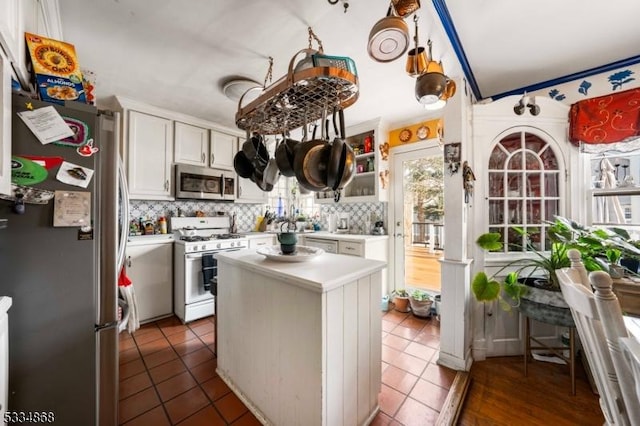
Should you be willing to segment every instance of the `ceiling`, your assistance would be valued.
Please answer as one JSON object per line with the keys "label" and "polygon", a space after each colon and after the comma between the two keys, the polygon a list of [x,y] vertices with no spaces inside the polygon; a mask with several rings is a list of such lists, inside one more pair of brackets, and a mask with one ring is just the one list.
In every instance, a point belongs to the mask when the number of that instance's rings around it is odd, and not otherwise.
{"label": "ceiling", "polygon": [[[94,72],[97,98],[117,94],[235,128],[237,104],[223,96],[222,87],[231,76],[247,77],[263,84],[269,65],[268,56],[274,57],[273,82],[285,75],[290,61],[298,50],[308,47],[308,29],[309,25],[323,44],[325,54],[351,57],[356,63],[360,86],[360,98],[345,111],[347,126],[382,116],[390,123],[400,125],[439,117],[443,112],[427,112],[414,98],[414,80],[405,73],[406,54],[391,63],[374,62],[367,53],[367,40],[372,26],[386,14],[389,2],[381,0],[350,0],[347,12],[343,12],[342,1],[332,6],[325,0],[255,0],[244,2],[233,0],[107,0],[59,0],[64,40],[75,45],[82,68]],[[500,0],[423,0],[418,15],[420,46],[432,39],[434,59],[441,60],[448,77],[465,78],[476,99],[482,99],[538,89],[563,81],[568,75],[606,70],[609,64],[630,64],[640,62],[640,26],[635,22],[640,14],[640,4],[633,0],[617,0],[613,9],[612,3],[574,0],[523,2]],[[414,33],[412,18],[407,18],[412,38]]]}

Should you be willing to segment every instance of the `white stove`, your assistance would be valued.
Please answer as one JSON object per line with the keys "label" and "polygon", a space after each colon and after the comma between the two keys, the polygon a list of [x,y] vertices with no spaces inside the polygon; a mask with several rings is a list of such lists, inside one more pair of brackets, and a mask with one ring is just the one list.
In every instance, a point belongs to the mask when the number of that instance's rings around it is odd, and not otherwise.
{"label": "white stove", "polygon": [[229,233],[230,225],[230,219],[228,215],[211,217],[172,217],[170,222],[171,230],[175,234],[174,255],[174,312],[184,323],[215,314],[215,296],[217,292],[217,261],[214,254],[223,251],[231,251],[240,250],[248,247],[248,240],[240,235]]}

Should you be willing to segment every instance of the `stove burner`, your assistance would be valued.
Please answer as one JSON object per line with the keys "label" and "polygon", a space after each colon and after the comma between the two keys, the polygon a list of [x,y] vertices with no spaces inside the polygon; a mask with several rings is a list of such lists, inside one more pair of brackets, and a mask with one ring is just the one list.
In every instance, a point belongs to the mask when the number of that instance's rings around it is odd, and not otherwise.
{"label": "stove burner", "polygon": [[215,239],[233,239],[242,238],[242,235],[236,234],[219,234],[215,235],[210,236]]}
{"label": "stove burner", "polygon": [[195,242],[204,241],[208,241],[212,238],[209,237],[197,236],[183,236],[179,239],[188,242]]}

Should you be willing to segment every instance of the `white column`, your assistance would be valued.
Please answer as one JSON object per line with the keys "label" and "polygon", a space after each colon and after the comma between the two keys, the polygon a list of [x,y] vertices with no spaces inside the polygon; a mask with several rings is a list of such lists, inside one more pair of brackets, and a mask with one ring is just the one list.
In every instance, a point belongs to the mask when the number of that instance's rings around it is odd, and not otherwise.
{"label": "white column", "polygon": [[467,256],[468,211],[476,200],[472,197],[469,204],[465,204],[462,175],[462,163],[466,160],[470,160],[470,167],[475,168],[472,162],[470,122],[470,91],[465,88],[465,79],[456,80],[457,92],[448,102],[444,115],[444,144],[461,142],[461,164],[457,173],[451,174],[446,166],[444,180],[445,227],[444,232],[444,258],[441,262],[441,290],[442,296],[440,353],[438,363],[457,370],[469,370],[471,363],[470,349],[472,335],[471,330],[470,295],[470,261]]}

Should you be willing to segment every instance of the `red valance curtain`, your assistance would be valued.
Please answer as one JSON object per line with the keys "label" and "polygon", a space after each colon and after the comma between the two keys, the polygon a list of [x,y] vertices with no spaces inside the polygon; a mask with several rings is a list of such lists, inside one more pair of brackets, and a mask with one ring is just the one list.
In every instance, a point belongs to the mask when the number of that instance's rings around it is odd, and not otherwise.
{"label": "red valance curtain", "polygon": [[575,103],[571,106],[569,119],[570,121],[569,138],[572,143],[577,145],[581,142],[591,144],[603,144],[619,142],[637,138],[640,134],[640,88],[589,99]]}

